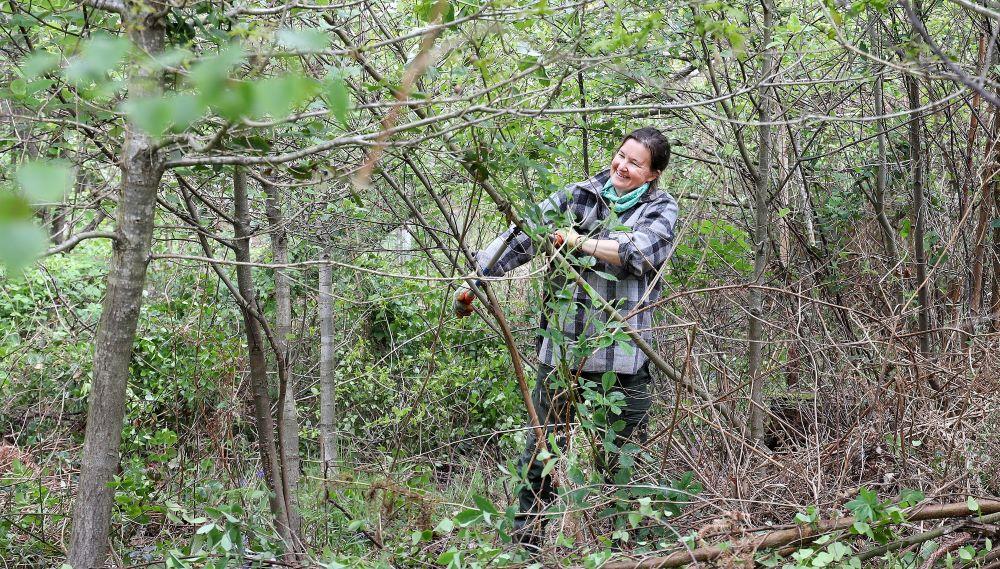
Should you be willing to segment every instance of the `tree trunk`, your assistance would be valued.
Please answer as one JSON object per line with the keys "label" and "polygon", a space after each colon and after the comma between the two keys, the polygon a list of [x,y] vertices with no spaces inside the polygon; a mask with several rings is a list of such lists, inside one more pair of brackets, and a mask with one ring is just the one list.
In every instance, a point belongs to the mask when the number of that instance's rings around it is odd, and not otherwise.
{"label": "tree trunk", "polygon": [[[260,455],[264,477],[270,491],[269,502],[279,534],[292,547],[287,506],[275,442],[275,427],[271,413],[271,403],[268,386],[265,354],[260,325],[248,308],[241,308],[248,342],[250,376],[254,399],[254,409]],[[239,165],[234,170],[234,228],[236,239],[236,260],[242,263],[250,263],[249,214],[245,173]],[[237,283],[240,294],[250,306],[254,306],[257,298],[250,266],[241,264],[236,267]]]}
{"label": "tree trunk", "polygon": [[[774,87],[762,83],[759,91],[758,113],[760,122],[755,197],[755,220],[754,235],[755,257],[753,281],[759,285],[763,283],[767,260],[770,217],[768,207],[770,183],[770,165],[772,138],[770,122],[773,105]],[[763,380],[761,374],[763,347],[763,292],[758,286],[749,290],[749,327],[748,334],[749,348],[748,375],[750,379],[750,440],[759,442],[763,441],[765,409],[763,399]],[[769,46],[773,22],[773,11],[767,0],[762,0],[764,16],[762,45]],[[775,56],[773,47],[766,47],[761,74],[762,82],[770,81]]]}
{"label": "tree trunk", "polygon": [[976,227],[974,231],[971,276],[970,307],[970,317],[965,327],[966,331],[971,334],[974,330],[975,323],[981,316],[983,293],[984,260],[986,252],[986,234],[991,222],[990,215],[993,210],[995,178],[1000,170],[999,156],[997,150],[997,134],[1000,130],[1000,110],[994,108],[986,150],[986,157],[982,166],[981,199],[978,206]]}
{"label": "tree trunk", "polygon": [[[930,325],[930,305],[929,292],[931,285],[927,280],[926,254],[924,248],[925,228],[926,224],[924,210],[924,181],[923,154],[921,146],[921,122],[919,113],[920,103],[917,79],[908,74],[903,76],[910,113],[910,121],[908,126],[909,152],[911,171],[914,257],[914,271],[917,289],[917,336],[921,355],[926,359],[931,358]],[[931,386],[937,389],[936,381],[930,377]]]}
{"label": "tree trunk", "polygon": [[[287,486],[289,509],[289,521],[293,534],[299,535],[301,528],[301,518],[298,512],[297,488],[300,476],[299,431],[296,396],[297,390],[296,382],[291,370],[289,342],[292,328],[292,303],[289,277],[284,269],[275,269],[275,295],[277,316],[276,329],[276,341],[282,357],[276,357],[277,365],[284,367],[284,375],[287,379],[284,400],[278,403],[282,405],[282,418],[281,441],[284,452],[281,463],[283,468],[283,477]],[[280,264],[288,264],[288,238],[282,213],[280,197],[277,188],[269,184],[264,184],[263,188],[266,194],[266,210],[274,262]]]}
{"label": "tree trunk", "polygon": [[[337,456],[336,409],[334,338],[334,327],[332,301],[332,268],[328,263],[320,266],[319,277],[319,296],[318,303],[321,345],[320,350],[320,425],[322,470],[324,480],[328,480],[331,474],[335,473]],[[329,260],[328,253],[323,259]]]}
{"label": "tree trunk", "polygon": [[[157,191],[163,171],[163,162],[153,139],[131,126],[127,127],[120,160],[122,175],[116,223],[117,239],[111,259],[101,317],[95,337],[93,376],[73,519],[68,562],[79,569],[103,565],[107,554],[114,491],[110,486],[119,464],[119,450],[131,353],[140,311],[153,230]],[[122,18],[130,37],[142,51],[153,55],[162,51],[165,33],[161,15]],[[128,91],[130,96],[156,95],[160,88],[160,73],[137,66]]]}

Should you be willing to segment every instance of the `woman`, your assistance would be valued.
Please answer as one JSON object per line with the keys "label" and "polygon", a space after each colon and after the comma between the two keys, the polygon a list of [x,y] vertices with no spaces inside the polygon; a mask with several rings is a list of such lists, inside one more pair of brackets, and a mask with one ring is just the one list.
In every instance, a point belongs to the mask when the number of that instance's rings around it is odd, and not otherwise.
{"label": "woman", "polygon": [[[678,209],[674,199],[656,186],[670,159],[670,143],[658,129],[646,126],[627,135],[613,157],[609,169],[555,193],[538,205],[533,229],[542,223],[557,227],[567,249],[580,259],[581,275],[595,291],[625,315],[636,312],[627,322],[650,341],[651,311],[641,309],[659,298],[660,284],[656,272],[669,256]],[[614,389],[625,395],[621,415],[606,422],[624,421],[624,427],[612,437],[618,450],[630,439],[643,443],[650,404],[648,357],[629,340],[607,326],[607,316],[595,306],[586,290],[571,281],[568,288],[548,289],[539,333],[537,382],[532,399],[539,418],[549,431],[572,420],[574,390],[565,387],[589,380],[602,387],[605,372],[614,372]],[[518,464],[520,473],[526,470],[528,484],[519,491],[519,513],[515,519],[515,538],[530,549],[539,549],[542,523],[536,523],[545,504],[553,498],[551,477],[542,475],[544,464],[535,458],[538,451],[534,428],[530,429],[526,446]],[[480,273],[499,277],[532,259],[537,249],[530,236],[511,228],[476,255]],[[471,314],[473,297],[464,286],[455,295],[455,313],[460,316]],[[617,458],[613,454],[603,467],[609,478]]]}

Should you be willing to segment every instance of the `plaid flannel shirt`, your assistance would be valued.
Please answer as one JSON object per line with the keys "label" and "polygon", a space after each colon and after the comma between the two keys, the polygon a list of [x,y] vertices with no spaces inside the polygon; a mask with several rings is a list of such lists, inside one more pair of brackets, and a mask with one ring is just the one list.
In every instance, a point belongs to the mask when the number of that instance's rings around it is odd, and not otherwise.
{"label": "plaid flannel shirt", "polygon": [[[572,224],[581,235],[598,239],[612,239],[618,242],[622,266],[618,267],[599,260],[579,272],[595,291],[626,315],[659,299],[661,285],[653,282],[656,272],[669,256],[678,212],[676,201],[667,193],[658,189],[647,192],[634,207],[619,214],[617,223],[613,223],[612,210],[600,193],[610,174],[607,170],[587,180],[573,184],[553,194],[537,205],[536,215],[543,223],[564,214],[565,225]],[[608,333],[598,339],[598,332],[607,326],[607,315],[590,301],[589,294],[570,280],[560,297],[572,297],[574,303],[564,303],[562,310],[543,309],[538,356],[542,363],[554,367],[564,364],[575,370],[635,374],[649,359],[628,339],[611,343]],[[511,227],[476,254],[479,270],[491,276],[500,276],[528,262],[537,251],[530,236]],[[651,341],[651,310],[645,310],[627,319],[629,325],[639,331],[644,340]],[[500,247],[506,247],[493,267],[486,267]],[[565,226],[556,221],[553,228]],[[589,346],[580,346],[586,340]]]}

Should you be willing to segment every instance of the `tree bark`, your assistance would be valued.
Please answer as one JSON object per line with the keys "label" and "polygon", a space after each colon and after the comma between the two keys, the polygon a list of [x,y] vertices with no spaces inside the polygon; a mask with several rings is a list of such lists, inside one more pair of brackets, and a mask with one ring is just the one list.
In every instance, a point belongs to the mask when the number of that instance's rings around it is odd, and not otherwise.
{"label": "tree bark", "polygon": [[[126,132],[120,160],[122,176],[116,223],[117,238],[110,263],[101,317],[95,337],[93,375],[73,520],[68,562],[74,567],[80,569],[103,565],[107,555],[114,491],[110,486],[119,464],[119,452],[131,353],[140,312],[153,231],[157,191],[163,172],[163,161],[154,140],[129,124]],[[131,40],[145,53],[156,54],[163,50],[165,31],[161,15],[148,15],[143,9],[122,17]],[[154,95],[160,91],[161,73],[136,66],[130,83],[129,96]]]}
{"label": "tree bark", "polygon": [[[336,366],[334,351],[334,328],[332,300],[332,266],[325,264],[320,266],[319,277],[319,293],[318,306],[320,325],[320,425],[322,470],[324,480],[328,480],[331,474],[335,473],[337,456],[336,413],[336,398],[334,370]],[[329,253],[323,257],[329,260]]]}
{"label": "tree bark", "polygon": [[[287,505],[275,441],[275,427],[271,412],[271,400],[269,395],[265,354],[260,325],[247,307],[240,306],[247,334],[251,386],[253,391],[255,420],[257,429],[259,451],[265,480],[270,491],[269,502],[279,534],[292,547]],[[250,241],[248,228],[250,220],[247,193],[246,175],[241,166],[234,166],[234,230],[236,238],[236,260],[242,263],[250,262]],[[236,269],[238,288],[241,296],[251,306],[255,304],[257,296],[252,279],[251,267],[241,263]]]}
{"label": "tree bark", "polygon": [[[770,123],[773,106],[774,88],[766,84],[773,71],[775,54],[772,47],[766,47],[761,72],[762,84],[759,91],[758,113],[760,122],[755,197],[755,219],[754,236],[755,256],[753,280],[756,285],[762,285],[767,262],[768,244],[768,232],[770,221],[769,203],[771,146],[773,142]],[[752,441],[761,442],[764,436],[764,422],[763,379],[761,375],[763,348],[763,289],[755,286],[749,292],[749,316],[748,339],[749,345],[748,374],[750,381],[750,400],[749,437]],[[769,46],[773,24],[773,11],[767,0],[763,0],[764,25],[762,45]]]}
{"label": "tree bark", "polygon": [[[283,366],[284,375],[287,379],[283,401],[279,402],[283,410],[282,415],[281,442],[284,452],[281,463],[283,468],[283,477],[287,486],[289,509],[289,522],[293,533],[299,536],[301,529],[301,518],[298,512],[297,490],[301,469],[299,449],[299,429],[296,398],[297,386],[291,367],[289,343],[292,327],[292,303],[289,277],[284,269],[275,269],[275,294],[277,318],[276,325],[276,339],[280,356],[276,358],[277,365]],[[266,212],[269,224],[269,231],[274,263],[281,264],[288,264],[288,239],[282,212],[280,196],[276,187],[270,184],[262,184],[266,195]]]}

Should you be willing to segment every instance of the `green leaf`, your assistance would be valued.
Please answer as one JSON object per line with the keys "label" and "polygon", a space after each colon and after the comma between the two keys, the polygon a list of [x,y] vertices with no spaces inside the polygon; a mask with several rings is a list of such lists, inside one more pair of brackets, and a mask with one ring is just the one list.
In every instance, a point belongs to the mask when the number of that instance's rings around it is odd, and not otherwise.
{"label": "green leaf", "polygon": [[151,136],[158,137],[164,134],[171,124],[171,110],[167,101],[164,97],[153,96],[134,99],[129,100],[122,104],[122,108],[132,123]]}
{"label": "green leaf", "polygon": [[21,63],[21,72],[24,78],[28,80],[36,78],[56,68],[59,62],[59,57],[52,53],[45,51],[39,51],[31,54]]}
{"label": "green leaf", "polygon": [[297,73],[284,76],[265,79],[254,84],[254,95],[255,115],[260,116],[268,115],[275,118],[285,117],[297,107],[310,100],[316,92],[316,82]]}
{"label": "green leaf", "polygon": [[19,98],[25,96],[27,92],[27,83],[22,79],[14,79],[10,84],[10,89],[13,94]]}
{"label": "green leaf", "polygon": [[37,160],[23,164],[17,171],[16,178],[26,198],[33,203],[51,203],[60,200],[73,184],[73,173],[69,164],[62,160]]}
{"label": "green leaf", "polygon": [[976,500],[970,495],[967,499],[967,506],[970,511],[975,512],[980,512],[980,506]]}
{"label": "green leaf", "polygon": [[277,36],[278,44],[283,47],[292,51],[303,53],[313,53],[321,51],[329,47],[331,42],[329,34],[323,30],[310,28],[296,30],[288,29],[282,29],[277,32]]}
{"label": "green leaf", "polygon": [[546,461],[542,471],[542,476],[543,478],[549,475],[554,469],[558,465],[558,461],[555,457]]}
{"label": "green leaf", "polygon": [[9,220],[0,222],[0,263],[6,266],[15,274],[35,260],[45,249],[48,241],[46,232],[29,220]]}
{"label": "green leaf", "polygon": [[356,531],[364,526],[364,520],[352,520],[348,525],[348,531]]}
{"label": "green leaf", "polygon": [[211,105],[220,94],[229,78],[230,71],[236,66],[241,64],[244,58],[244,50],[238,45],[231,45],[222,49],[216,54],[200,61],[192,67],[189,77],[196,88],[199,97],[207,104]]}
{"label": "green leaf", "polygon": [[498,514],[499,512],[497,509],[489,500],[482,496],[478,495],[474,495],[473,500],[476,505],[481,511],[492,514]]}
{"label": "green leaf", "polygon": [[900,506],[905,507],[910,507],[915,505],[924,499],[925,497],[924,493],[918,490],[910,489],[902,489],[900,497]]}
{"label": "green leaf", "polygon": [[466,527],[479,521],[482,516],[482,512],[477,509],[466,509],[455,516],[454,520],[460,527]]}
{"label": "green leaf", "polygon": [[456,549],[452,548],[440,554],[436,561],[438,565],[449,565],[458,553]]}
{"label": "green leaf", "polygon": [[446,518],[441,520],[434,530],[436,533],[443,534],[448,534],[454,530],[455,524],[453,520],[449,518]]}
{"label": "green leaf", "polygon": [[69,64],[64,71],[64,76],[70,83],[79,84],[87,82],[99,82],[104,79],[105,74],[118,67],[130,49],[130,42],[124,38],[101,35],[97,35],[87,42],[79,55],[71,59]]}
{"label": "green leaf", "polygon": [[348,122],[351,106],[351,102],[349,92],[344,78],[338,74],[332,74],[327,76],[324,82],[325,94],[325,98],[330,109],[339,122],[346,128],[348,128]]}

